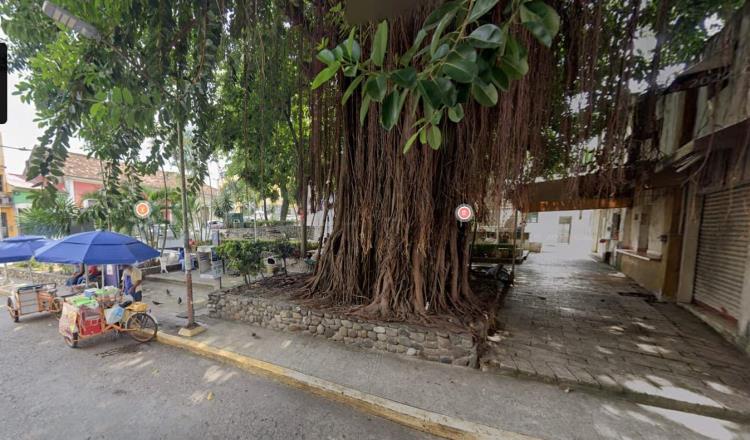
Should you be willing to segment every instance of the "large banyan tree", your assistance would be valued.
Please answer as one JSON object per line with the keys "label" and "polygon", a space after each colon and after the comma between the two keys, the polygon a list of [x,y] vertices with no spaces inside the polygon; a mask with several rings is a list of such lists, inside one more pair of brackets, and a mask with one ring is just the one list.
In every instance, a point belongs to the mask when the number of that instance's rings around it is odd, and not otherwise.
{"label": "large banyan tree", "polygon": [[[605,194],[630,175],[635,151],[627,133],[633,82],[644,81],[653,96],[660,67],[690,60],[706,38],[708,15],[719,21],[743,0],[470,0],[401,2],[402,13],[352,24],[346,15],[352,6],[389,2],[316,0],[104,0],[93,3],[60,0],[56,2],[98,28],[102,38],[89,40],[57,25],[41,12],[41,0],[8,0],[0,4],[3,31],[11,41],[11,69],[25,76],[18,89],[26,101],[34,102],[45,131],[33,153],[29,168],[52,182],[59,176],[71,136],[83,137],[90,152],[118,171],[123,161],[151,173],[172,156],[186,129],[192,129],[197,182],[205,175],[205,160],[213,151],[228,151],[242,178],[265,194],[278,185],[282,194],[293,173],[301,203],[313,202],[309,210],[335,211],[333,228],[304,294],[333,305],[352,307],[359,313],[384,319],[428,319],[439,314],[471,318],[483,310],[468,278],[472,230],[454,220],[454,208],[461,203],[472,203],[480,220],[487,218],[489,204],[504,200],[522,203],[525,185],[539,177],[595,175],[594,185]],[[633,43],[649,35],[658,37],[650,55]],[[153,141],[146,161],[140,153],[145,139]],[[299,165],[274,163],[293,153]]]}
{"label": "large banyan tree", "polygon": [[[330,24],[322,32],[313,81],[311,155],[313,163],[311,183],[319,208],[335,210],[333,228],[310,283],[308,295],[336,305],[353,306],[359,314],[385,319],[428,319],[436,315],[472,317],[483,309],[470,284],[471,228],[456,221],[453,210],[461,203],[473,204],[480,220],[487,218],[488,204],[510,199],[517,204],[524,198],[524,185],[541,176],[595,174],[594,185],[605,195],[626,178],[629,143],[627,136],[630,81],[660,67],[638,63],[634,43],[646,20],[663,26],[672,8],[638,0],[610,1],[459,0],[429,3],[388,19],[351,27],[341,20],[340,8],[317,7],[318,23]],[[657,52],[666,35],[660,33]]]}

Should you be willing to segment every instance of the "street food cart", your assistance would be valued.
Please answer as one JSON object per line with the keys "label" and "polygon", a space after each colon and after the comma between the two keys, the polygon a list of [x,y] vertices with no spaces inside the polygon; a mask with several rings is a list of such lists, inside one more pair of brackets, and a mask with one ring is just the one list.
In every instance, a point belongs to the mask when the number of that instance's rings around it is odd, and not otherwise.
{"label": "street food cart", "polygon": [[77,295],[66,299],[63,303],[58,329],[67,345],[73,348],[78,346],[79,341],[104,334],[115,332],[127,334],[137,341],[143,343],[148,342],[155,338],[158,330],[158,325],[155,318],[150,314],[146,303],[125,300],[117,289],[91,289],[83,295]]}
{"label": "street food cart", "polygon": [[[148,342],[156,336],[158,325],[156,319],[149,313],[147,304],[133,301],[128,295],[123,295],[115,285],[100,289],[88,288],[82,294],[69,297],[62,303],[62,310],[58,328],[68,346],[76,348],[80,340],[112,332],[126,333],[139,342]],[[159,257],[159,252],[132,237],[107,231],[91,231],[72,235],[58,242],[38,249],[35,253],[35,257],[38,261],[71,264],[122,265],[131,264]]]}
{"label": "street food cart", "polygon": [[58,316],[61,311],[63,298],[59,297],[57,291],[57,287],[55,283],[44,284],[24,285],[15,288],[7,299],[6,305],[11,318],[15,322],[19,322],[20,317],[29,314],[47,312]]}
{"label": "street food cart", "polygon": [[[18,322],[20,317],[29,314],[42,312],[59,313],[61,309],[61,300],[58,296],[56,284],[51,283],[47,284],[36,284],[16,286],[9,289],[10,293],[6,301],[6,306],[13,322]],[[33,252],[49,243],[43,236],[18,236],[0,240],[0,263],[28,261],[33,257]],[[32,278],[31,266],[29,264],[29,279]]]}

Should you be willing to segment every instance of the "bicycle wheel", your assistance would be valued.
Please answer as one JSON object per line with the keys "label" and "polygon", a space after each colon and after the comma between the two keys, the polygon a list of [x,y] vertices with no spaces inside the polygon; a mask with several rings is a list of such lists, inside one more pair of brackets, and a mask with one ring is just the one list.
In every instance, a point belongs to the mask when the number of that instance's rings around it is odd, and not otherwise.
{"label": "bicycle wheel", "polygon": [[67,345],[71,348],[77,348],[79,340],[79,338],[78,333],[73,333],[72,336],[64,336],[64,340],[66,344]]}
{"label": "bicycle wheel", "polygon": [[18,311],[15,310],[13,306],[13,302],[11,298],[7,298],[7,301],[6,306],[8,310],[9,314],[11,318],[15,322],[19,322],[19,316]]}
{"label": "bicycle wheel", "polygon": [[59,320],[61,316],[62,312],[62,302],[61,298],[54,298],[51,313],[55,318]]}
{"label": "bicycle wheel", "polygon": [[146,313],[134,313],[128,320],[126,324],[127,333],[135,340],[142,343],[148,342],[155,338],[158,328],[157,324],[153,318]]}

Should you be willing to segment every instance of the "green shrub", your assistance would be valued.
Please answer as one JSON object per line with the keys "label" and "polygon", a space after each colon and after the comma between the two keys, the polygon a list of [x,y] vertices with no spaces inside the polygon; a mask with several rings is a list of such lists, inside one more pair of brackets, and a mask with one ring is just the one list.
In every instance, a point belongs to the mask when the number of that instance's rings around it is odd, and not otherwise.
{"label": "green shrub", "polygon": [[216,250],[219,257],[226,261],[229,268],[236,270],[242,275],[246,284],[249,284],[250,276],[259,274],[263,270],[262,254],[267,248],[265,243],[246,240],[227,240],[220,244]]}

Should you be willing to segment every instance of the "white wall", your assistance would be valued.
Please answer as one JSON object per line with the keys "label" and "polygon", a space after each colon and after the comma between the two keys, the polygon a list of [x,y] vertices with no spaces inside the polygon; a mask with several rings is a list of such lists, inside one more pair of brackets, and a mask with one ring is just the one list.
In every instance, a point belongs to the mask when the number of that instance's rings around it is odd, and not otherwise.
{"label": "white wall", "polygon": [[[589,252],[596,233],[596,220],[593,215],[594,210],[587,210],[577,211],[566,211],[542,212],[538,213],[538,223],[527,223],[525,230],[529,235],[529,242],[542,242],[543,248],[553,246],[566,246],[572,248],[579,249],[583,252]],[[559,222],[560,217],[571,217],[570,236],[570,242],[568,245],[559,243],[559,238],[561,226]]]}

